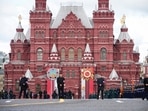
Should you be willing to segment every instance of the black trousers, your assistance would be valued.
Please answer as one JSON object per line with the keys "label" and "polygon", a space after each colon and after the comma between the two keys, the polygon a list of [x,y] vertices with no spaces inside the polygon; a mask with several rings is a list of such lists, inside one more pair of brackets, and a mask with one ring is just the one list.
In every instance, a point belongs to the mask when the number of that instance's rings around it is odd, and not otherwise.
{"label": "black trousers", "polygon": [[26,92],[27,88],[22,86],[19,94],[19,98],[21,98],[23,92],[23,98],[26,98]]}
{"label": "black trousers", "polygon": [[146,89],[145,87],[144,93],[142,98],[144,101],[145,97],[148,101],[148,86]]}
{"label": "black trousers", "polygon": [[58,87],[58,91],[59,99],[64,99],[64,87]]}
{"label": "black trousers", "polygon": [[104,89],[102,88],[98,88],[97,95],[97,99],[99,99],[100,91],[101,93],[101,99],[104,99],[103,95],[104,91]]}

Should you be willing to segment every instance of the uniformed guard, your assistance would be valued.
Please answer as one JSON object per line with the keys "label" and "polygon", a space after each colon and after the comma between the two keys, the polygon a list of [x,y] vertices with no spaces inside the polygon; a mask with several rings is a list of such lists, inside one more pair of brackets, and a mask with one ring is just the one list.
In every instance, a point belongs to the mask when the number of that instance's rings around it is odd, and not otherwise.
{"label": "uniformed guard", "polygon": [[58,91],[59,99],[64,99],[64,91],[65,79],[62,74],[59,74],[59,78],[58,76],[57,81]]}
{"label": "uniformed guard", "polygon": [[25,77],[25,75],[23,75],[23,76],[20,80],[20,83],[19,84],[21,89],[20,90],[19,98],[21,98],[22,94],[22,91],[24,93],[23,98],[26,98],[26,91],[28,87],[27,81],[29,80]]}
{"label": "uniformed guard", "polygon": [[99,99],[100,91],[101,93],[101,98],[104,99],[103,95],[104,91],[104,79],[100,74],[99,77],[97,79],[97,84],[98,88],[97,93],[97,99]]}
{"label": "uniformed guard", "polygon": [[144,86],[144,93],[142,98],[144,101],[145,97],[148,101],[148,74],[146,74],[144,78],[144,82],[143,80]]}

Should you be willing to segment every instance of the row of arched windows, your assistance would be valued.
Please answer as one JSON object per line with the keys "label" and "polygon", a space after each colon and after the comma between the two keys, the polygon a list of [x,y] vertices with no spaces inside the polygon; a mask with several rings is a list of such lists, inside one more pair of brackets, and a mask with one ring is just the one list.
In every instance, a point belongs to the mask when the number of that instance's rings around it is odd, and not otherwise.
{"label": "row of arched windows", "polygon": [[[77,32],[71,31],[68,32],[62,31],[60,34],[61,37],[80,37],[85,36],[81,31]],[[45,31],[40,30],[36,30],[35,32],[35,36],[36,38],[40,37],[44,38],[42,37],[45,37]],[[108,37],[109,35],[108,31],[99,31],[98,36],[101,37]],[[53,32],[53,36],[55,39],[58,35],[56,31]],[[90,37],[91,36],[89,31],[88,33],[87,31],[86,36],[86,37]]]}
{"label": "row of arched windows", "polygon": [[[75,59],[75,55],[76,55],[74,50],[75,49],[71,48],[68,50],[68,60],[70,61],[74,61]],[[107,58],[107,50],[104,48],[103,47],[100,51],[100,59],[102,60],[106,60]],[[37,60],[39,61],[43,59],[43,50],[40,48],[38,48],[37,51]],[[65,48],[62,48],[61,51],[61,55],[60,53],[61,57],[61,61],[65,61],[66,59],[66,52]],[[82,49],[80,48],[78,48],[77,53],[77,60],[80,61],[81,61],[83,56],[82,57],[83,52],[82,54]]]}
{"label": "row of arched windows", "polygon": [[45,36],[45,31],[41,30],[36,30],[35,33],[35,37],[38,38],[39,37],[44,38]]}
{"label": "row of arched windows", "polygon": [[[88,33],[87,31],[86,35],[82,35],[84,34],[80,31],[78,32],[70,31],[68,32],[62,31],[60,34],[61,37],[77,37],[75,36],[79,37],[86,36],[86,37],[90,37],[91,36],[89,31]],[[108,31],[99,31],[98,36],[101,37],[108,37],[109,35]],[[58,36],[56,31],[54,32],[53,33],[53,37],[57,37]]]}
{"label": "row of arched windows", "polygon": [[100,31],[99,33],[99,37],[108,37],[109,36],[108,31]]}
{"label": "row of arched windows", "polygon": [[[61,37],[80,37],[84,36],[82,32],[81,31],[77,32],[71,31],[68,32],[62,31],[60,34]],[[57,32],[55,32],[57,31],[53,32],[53,36],[54,38],[58,36]]]}
{"label": "row of arched windows", "polygon": [[[62,31],[61,31],[59,36],[55,30],[53,33],[53,37],[61,36],[62,37],[84,37],[85,36],[82,31],[74,32],[76,31],[69,30],[68,32]],[[90,37],[90,33],[89,31],[86,33],[86,37]]]}
{"label": "row of arched windows", "polygon": [[[70,61],[74,61],[75,59],[75,54],[76,56],[74,49],[72,48],[71,47],[68,51],[68,60]],[[106,48],[102,48],[100,51],[100,59],[102,60],[106,60],[107,58],[107,52]],[[43,60],[43,52],[42,48],[38,48],[37,51],[37,60],[39,61]],[[82,49],[80,48],[78,48],[77,53],[77,60],[80,61],[82,60],[83,54]],[[61,51],[60,56],[61,54],[61,61],[65,61],[66,59],[66,52],[65,48],[62,48]],[[22,55],[19,49],[17,52],[17,60],[21,60],[22,59]],[[122,60],[127,60],[127,52],[125,51],[123,51],[122,56]]]}

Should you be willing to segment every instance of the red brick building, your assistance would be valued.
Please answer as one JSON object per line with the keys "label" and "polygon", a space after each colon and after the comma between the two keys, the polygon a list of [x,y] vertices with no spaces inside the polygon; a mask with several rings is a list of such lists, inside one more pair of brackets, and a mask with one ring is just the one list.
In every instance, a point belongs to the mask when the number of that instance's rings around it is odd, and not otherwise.
{"label": "red brick building", "polygon": [[[139,52],[134,50],[134,41],[130,37],[128,33],[128,29],[125,24],[125,20],[123,17],[123,22],[119,36],[117,40],[115,38],[113,33],[114,15],[114,11],[109,9],[109,0],[98,0],[98,9],[93,11],[93,17],[91,18],[87,17],[84,10],[82,5],[61,5],[58,15],[54,18],[52,17],[52,13],[47,7],[46,0],[35,0],[35,8],[30,11],[30,27],[27,34],[24,35],[20,20],[18,26],[16,29],[16,35],[11,41],[10,45],[11,47],[10,60],[9,64],[5,65],[5,88],[12,88],[14,93],[18,95],[18,83],[19,79],[26,71],[29,68],[34,78],[29,82],[29,86],[32,91],[35,92],[39,90],[46,90],[47,86],[47,78],[42,78],[42,74],[43,75],[47,73],[47,68],[58,68],[65,78],[66,80],[66,84],[65,89],[68,90],[70,89],[74,94],[76,99],[81,97],[82,84],[81,86],[81,69],[88,68],[93,68],[95,78],[98,73],[105,77],[106,81],[106,88],[115,87],[120,87],[121,78],[127,84],[131,84],[135,81],[139,80],[140,67],[139,60]],[[89,84],[89,80],[85,82],[86,86],[85,91],[87,98],[90,93],[89,89],[96,90],[93,83]],[[93,78],[92,81],[95,79]]]}

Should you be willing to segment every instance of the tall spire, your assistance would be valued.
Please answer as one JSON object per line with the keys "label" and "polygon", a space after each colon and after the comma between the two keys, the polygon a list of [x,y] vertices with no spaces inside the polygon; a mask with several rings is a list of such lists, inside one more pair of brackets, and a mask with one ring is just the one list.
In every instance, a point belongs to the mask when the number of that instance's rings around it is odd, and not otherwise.
{"label": "tall spire", "polygon": [[21,40],[23,43],[26,38],[23,32],[24,29],[22,28],[21,23],[22,18],[20,14],[18,17],[19,21],[18,27],[16,29],[16,33],[14,37],[14,41]]}
{"label": "tall spire", "polygon": [[125,24],[125,22],[126,16],[124,14],[121,20],[121,25],[122,23],[121,30],[120,35],[119,35],[118,39],[121,43],[123,40],[127,40],[125,41],[130,42],[131,39],[128,33],[128,29]]}

